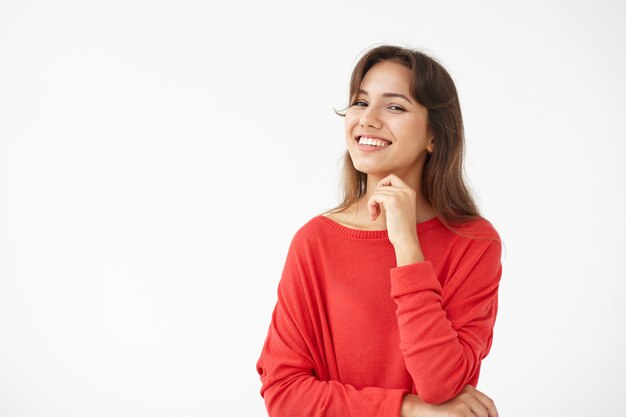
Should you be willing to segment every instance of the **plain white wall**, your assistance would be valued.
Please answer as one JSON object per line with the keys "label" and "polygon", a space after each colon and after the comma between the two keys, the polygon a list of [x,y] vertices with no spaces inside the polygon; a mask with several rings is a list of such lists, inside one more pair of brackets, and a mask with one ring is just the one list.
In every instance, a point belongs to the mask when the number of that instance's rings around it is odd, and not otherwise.
{"label": "plain white wall", "polygon": [[496,401],[502,416],[625,416],[626,330],[625,286],[626,268],[620,256],[626,247],[625,188],[626,5],[619,1],[484,1],[310,2],[110,1],[0,1],[0,416],[266,416],[255,365],[265,338],[288,245],[295,231],[313,216],[337,203],[340,160],[344,147],[343,120],[332,112],[345,106],[350,71],[363,50],[385,42],[423,49],[439,59],[457,82],[466,125],[468,178],[485,216],[495,225],[505,242],[499,312],[491,354],[484,361],[479,387]]}

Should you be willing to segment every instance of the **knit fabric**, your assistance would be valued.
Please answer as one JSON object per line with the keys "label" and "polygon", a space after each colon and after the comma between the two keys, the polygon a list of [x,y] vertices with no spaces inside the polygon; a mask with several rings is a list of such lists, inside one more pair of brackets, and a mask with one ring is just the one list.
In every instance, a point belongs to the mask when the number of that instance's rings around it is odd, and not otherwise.
{"label": "knit fabric", "polygon": [[501,245],[498,233],[488,221],[483,218],[466,223],[458,232],[472,237],[460,236],[451,231],[436,217],[415,225],[425,261],[397,267],[394,248],[385,230],[359,230],[346,227],[320,214],[311,219],[295,233],[288,250],[266,339],[256,367],[262,384],[261,391],[270,417],[399,417],[403,395],[412,392],[428,403],[441,403],[457,395],[466,384],[477,385],[481,361],[490,351],[498,303],[498,288],[501,275]]}

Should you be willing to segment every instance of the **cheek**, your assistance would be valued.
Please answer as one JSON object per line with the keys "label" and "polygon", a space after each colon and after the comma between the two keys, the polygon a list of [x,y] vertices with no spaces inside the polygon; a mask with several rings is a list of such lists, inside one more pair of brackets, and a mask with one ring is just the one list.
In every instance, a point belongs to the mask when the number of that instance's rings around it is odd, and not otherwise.
{"label": "cheek", "polygon": [[350,136],[351,137],[358,122],[358,118],[353,115],[347,114],[346,114],[344,122],[345,128],[346,137]]}
{"label": "cheek", "polygon": [[411,137],[417,140],[421,140],[428,136],[428,132],[426,123],[420,119],[415,119],[408,122],[397,126],[397,131],[407,137]]}

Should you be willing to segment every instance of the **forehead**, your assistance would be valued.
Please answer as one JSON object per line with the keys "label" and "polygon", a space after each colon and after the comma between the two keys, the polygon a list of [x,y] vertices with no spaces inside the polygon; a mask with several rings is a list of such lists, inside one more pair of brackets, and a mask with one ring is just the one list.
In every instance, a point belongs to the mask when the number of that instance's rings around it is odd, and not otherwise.
{"label": "forehead", "polygon": [[401,92],[408,93],[410,89],[411,72],[407,67],[399,63],[392,61],[383,61],[377,63],[368,70],[361,82],[361,88],[373,92],[386,90],[385,91],[401,93]]}

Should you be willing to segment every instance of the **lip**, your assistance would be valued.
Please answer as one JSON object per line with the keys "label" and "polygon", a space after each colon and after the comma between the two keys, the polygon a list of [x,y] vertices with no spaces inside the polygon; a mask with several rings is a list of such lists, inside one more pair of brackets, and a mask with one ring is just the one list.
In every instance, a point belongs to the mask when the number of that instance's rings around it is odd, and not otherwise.
{"label": "lip", "polygon": [[[360,135],[355,137],[355,139],[357,143],[357,148],[360,150],[364,152],[373,152],[382,151],[390,146],[391,146],[392,142],[382,138],[368,135]],[[383,147],[364,145],[359,144],[359,137],[364,136],[370,138],[377,139],[385,141],[390,143],[388,145]]]}
{"label": "lip", "polygon": [[390,144],[394,143],[393,142],[385,138],[380,137],[372,135],[366,134],[361,134],[363,135],[358,135],[354,137],[358,144],[358,142],[361,137],[365,137],[375,139],[382,140],[387,142]]}

